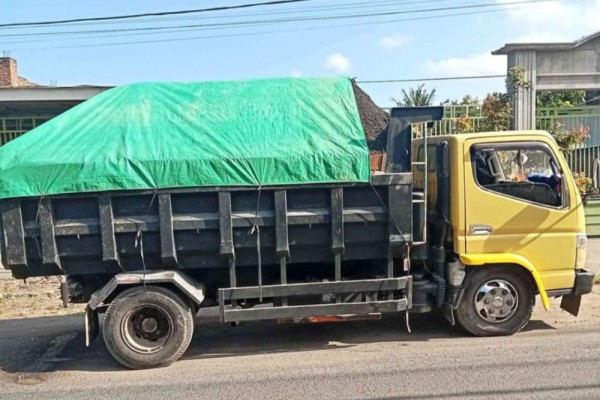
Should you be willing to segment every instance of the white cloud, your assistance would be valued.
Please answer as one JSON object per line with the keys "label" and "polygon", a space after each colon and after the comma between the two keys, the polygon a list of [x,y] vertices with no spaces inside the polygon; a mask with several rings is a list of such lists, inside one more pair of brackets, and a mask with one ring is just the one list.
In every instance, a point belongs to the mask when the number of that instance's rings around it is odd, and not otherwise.
{"label": "white cloud", "polygon": [[385,49],[391,50],[396,49],[407,46],[413,39],[413,35],[405,35],[398,33],[394,33],[383,37],[379,40],[379,46]]}
{"label": "white cloud", "polygon": [[498,3],[505,4],[505,8],[507,13],[511,18],[525,21],[531,24],[537,24],[541,22],[554,22],[563,21],[564,19],[571,20],[578,12],[579,5],[573,4],[578,2],[571,0],[567,2],[559,1],[547,1],[529,5],[515,5],[516,0],[497,0]]}
{"label": "white cloud", "polygon": [[340,53],[332,53],[327,57],[323,66],[325,70],[334,72],[335,73],[345,73],[349,72],[352,67],[352,65],[350,61],[347,57]]}
{"label": "white cloud", "polygon": [[304,72],[298,69],[294,69],[290,72],[290,76],[295,78],[299,78],[304,76]]}
{"label": "white cloud", "polygon": [[[492,48],[484,49],[479,49],[470,54],[460,54],[444,59],[431,59],[424,64],[422,68],[423,75],[440,77],[445,76],[454,77],[458,76],[497,75],[506,74],[506,56],[493,56],[490,52],[501,47],[506,43],[528,43],[571,42],[580,38],[597,32],[599,28],[598,19],[600,15],[600,0],[559,0],[536,3],[515,5],[519,0],[494,0],[504,5],[503,10],[498,16],[504,25],[503,33],[504,39]],[[459,82],[447,82],[448,87],[458,88],[453,90],[470,93],[481,94],[491,90],[485,86],[476,86],[486,84],[501,85],[500,80],[489,81],[469,80]],[[443,87],[445,83],[440,82],[439,86]],[[476,88],[471,91],[470,87]]]}
{"label": "white cloud", "polygon": [[520,32],[525,32],[506,42],[540,42],[573,41],[583,36],[594,33],[598,28],[598,15],[600,15],[600,0],[559,0],[529,4],[513,5],[517,0],[495,0],[499,3],[505,4],[506,22]]}
{"label": "white cloud", "polygon": [[527,43],[570,42],[578,39],[582,36],[594,33],[598,28],[598,15],[600,15],[600,0],[559,0],[529,4],[514,5],[519,0],[496,0],[499,4],[504,4],[504,21],[509,28],[504,40],[493,49],[479,53],[426,62],[424,68],[427,73],[437,76],[457,76],[502,74],[506,72],[506,58],[502,56],[491,56],[491,51],[500,48],[505,43]]}
{"label": "white cloud", "polygon": [[490,51],[484,53],[474,54],[463,57],[453,57],[436,61],[427,61],[425,64],[425,69],[430,75],[439,77],[444,76],[452,77],[457,76],[495,75],[505,73],[506,67],[506,58],[503,56],[493,56]]}

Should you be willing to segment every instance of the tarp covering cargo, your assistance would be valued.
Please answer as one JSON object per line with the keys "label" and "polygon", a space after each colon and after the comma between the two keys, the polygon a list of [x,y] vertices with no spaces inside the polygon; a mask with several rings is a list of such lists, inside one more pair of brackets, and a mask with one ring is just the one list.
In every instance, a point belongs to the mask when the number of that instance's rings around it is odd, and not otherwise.
{"label": "tarp covering cargo", "polygon": [[349,182],[369,182],[369,154],[350,80],[344,78],[322,79],[295,79],[289,78],[231,82],[169,83],[137,83],[114,88],[96,96],[0,148],[0,198],[4,198],[112,190],[175,188],[199,186],[262,185]]}

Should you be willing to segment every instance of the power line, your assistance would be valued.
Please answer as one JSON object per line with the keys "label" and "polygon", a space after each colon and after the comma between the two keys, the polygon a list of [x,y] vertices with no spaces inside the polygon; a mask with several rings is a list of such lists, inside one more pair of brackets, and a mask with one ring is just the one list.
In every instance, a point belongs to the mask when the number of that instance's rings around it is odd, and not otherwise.
{"label": "power line", "polygon": [[[472,15],[477,14],[494,13],[503,11],[505,10],[481,10],[468,12],[441,14],[429,16],[406,18],[402,19],[382,20],[375,21],[325,26],[263,31],[245,32],[234,34],[229,34],[206,36],[198,36],[178,38],[171,38],[152,40],[125,42],[119,42],[95,43],[79,45],[22,49],[17,49],[12,51],[25,51],[55,49],[82,48],[89,47],[101,47],[115,45],[122,45],[152,43],[178,41],[186,41],[206,39],[212,39],[233,37],[262,35],[280,33],[286,33],[301,32],[317,30],[325,30],[346,28],[350,27],[401,22],[444,18],[448,17]],[[76,40],[112,37],[139,36],[143,35],[173,33],[183,32],[178,30],[176,31],[155,32],[108,35],[102,35],[79,38],[71,38],[66,40]],[[37,43],[44,39],[37,39],[33,40],[29,40],[10,42],[0,42],[0,45],[23,43],[29,43],[33,42]],[[55,38],[47,38],[48,41],[63,40]],[[517,9],[522,9],[533,6],[529,5],[525,5]],[[518,7],[512,7],[509,9],[515,9]]]}
{"label": "power line", "polygon": [[419,78],[401,79],[379,80],[373,80],[357,81],[357,83],[364,84],[369,84],[392,83],[413,82],[436,81],[459,80],[481,79],[500,78],[504,78],[507,76],[503,74],[497,75],[480,75],[468,76],[446,77],[441,77]]}
{"label": "power line", "polygon": [[57,20],[30,22],[14,23],[0,24],[0,28],[21,26],[19,27],[28,26],[55,25],[60,24],[65,24],[77,22],[102,21],[127,19],[149,17],[157,16],[176,15],[209,12],[258,7],[313,1],[315,0],[278,0],[276,1],[272,1],[256,3],[249,3],[231,6],[224,6],[199,9],[173,11],[135,14],[101,17],[79,18],[75,19]]}
{"label": "power line", "polygon": [[517,1],[502,3],[479,3],[466,5],[466,4],[442,7],[407,10],[390,11],[370,13],[360,13],[329,16],[313,16],[289,18],[271,19],[243,21],[238,21],[219,23],[183,25],[175,26],[143,27],[120,29],[107,29],[84,31],[71,31],[15,34],[1,35],[3,37],[23,37],[40,36],[82,34],[115,33],[122,32],[139,32],[166,31],[175,29],[182,30],[189,30],[205,28],[236,27],[277,24],[293,22],[303,22],[374,17],[408,14],[471,9],[503,7],[513,5],[518,5],[553,1],[555,0],[519,0]]}
{"label": "power line", "polygon": [[[364,1],[341,4],[334,4],[315,6],[311,6],[303,8],[296,8],[285,10],[271,10],[267,12],[239,13],[234,14],[218,15],[184,16],[147,18],[140,20],[135,19],[131,20],[121,20],[93,21],[77,23],[69,23],[67,26],[71,27],[104,24],[131,24],[150,23],[168,21],[195,20],[196,19],[218,19],[242,17],[304,13],[316,11],[333,11],[357,8],[357,6],[368,6],[371,8],[377,7],[378,8],[396,6],[400,4],[404,5],[420,3],[444,2],[450,0],[379,0],[377,1]],[[57,27],[53,25],[48,26],[42,25],[40,26],[32,26],[31,29],[52,28]],[[6,27],[6,29],[24,29],[15,25],[14,27]]]}
{"label": "power line", "polygon": [[[292,29],[263,31],[249,32],[234,34],[230,34],[206,36],[200,36],[177,38],[158,39],[137,41],[96,43],[88,44],[64,46],[45,47],[18,49],[14,49],[11,51],[20,52],[46,50],[84,48],[145,44],[170,42],[189,41],[212,39],[217,39],[234,37],[255,36],[282,33],[288,33],[321,30],[338,29],[359,26],[371,25],[424,20],[461,16],[501,12],[505,9],[495,9],[491,10],[487,10],[479,10],[467,12],[454,13],[434,15],[408,18],[366,22],[320,27],[311,27]],[[532,5],[525,5],[521,7],[510,7],[510,9],[522,9],[532,7]],[[108,37],[124,35],[106,35]]]}
{"label": "power line", "polygon": [[[120,37],[190,32],[197,31],[228,29],[235,29],[235,26],[220,26],[216,26],[193,28],[183,27],[174,25],[163,31],[156,32],[134,33],[124,33],[120,34],[115,30],[110,29],[91,31],[82,30],[76,31],[43,32],[12,34],[4,34],[0,33],[0,39],[24,36],[35,36],[30,39],[5,42],[0,42],[0,45],[8,45],[26,43],[37,43],[42,41],[71,40],[82,40],[112,37]],[[309,13],[314,10],[326,8],[325,12],[335,12],[342,9],[362,9],[366,5],[370,8],[376,8],[389,7],[398,5],[399,0],[383,0],[385,1],[358,2],[341,5],[336,4],[316,7],[308,7],[300,9],[277,11],[273,10],[268,13],[249,13],[229,15],[219,15],[187,17],[155,18],[150,20],[146,19],[142,21],[136,20],[127,20],[103,22],[92,22],[77,24],[71,24],[67,26],[107,24],[133,24],[161,22],[167,20],[191,20],[200,18],[204,20],[216,19],[245,17],[250,16],[260,16],[280,14],[296,14]],[[405,5],[419,3],[444,2],[449,0],[403,0],[400,4]],[[33,29],[45,28],[56,28],[56,26],[43,26],[39,27],[33,27]],[[75,37],[80,35],[83,37]]]}
{"label": "power line", "polygon": [[[258,19],[242,21],[230,21],[218,23],[211,23],[184,25],[158,26],[112,29],[81,30],[71,31],[45,32],[22,33],[10,34],[0,34],[0,37],[21,37],[77,35],[84,34],[114,33],[123,32],[141,32],[168,30],[179,29],[184,30],[200,28],[231,27],[259,25],[273,24],[289,22],[311,21],[325,19],[336,19],[357,18],[362,17],[391,15],[399,13],[428,12],[431,10],[406,10],[400,11],[396,8],[394,12],[387,11],[378,13],[375,16],[368,13],[357,14],[331,15],[320,15],[291,17],[275,19]],[[405,1],[400,4],[405,5],[417,3],[431,3],[432,0],[416,0],[417,1]],[[368,3],[368,8],[377,7],[380,5]],[[360,10],[366,8],[362,6],[352,8]],[[270,13],[261,13],[256,15],[273,15]],[[232,16],[217,16],[221,18],[229,18]],[[532,0],[535,1],[553,1],[551,0]],[[444,0],[433,0],[434,1],[446,1]],[[397,7],[398,3],[396,0],[395,4]],[[391,5],[387,4],[384,6],[388,7]],[[438,11],[435,8],[431,11]]]}

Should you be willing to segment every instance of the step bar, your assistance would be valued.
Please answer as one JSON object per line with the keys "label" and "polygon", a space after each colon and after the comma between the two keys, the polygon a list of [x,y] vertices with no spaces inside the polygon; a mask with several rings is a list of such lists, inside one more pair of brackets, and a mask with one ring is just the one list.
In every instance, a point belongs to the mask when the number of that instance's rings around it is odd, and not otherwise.
{"label": "step bar", "polygon": [[[219,289],[219,301],[221,318],[222,322],[233,322],[274,319],[303,318],[317,316],[342,315],[349,314],[364,315],[373,313],[396,312],[412,309],[412,276],[405,277],[364,280],[356,280],[262,286],[229,288]],[[262,290],[262,298],[290,298],[294,296],[329,294],[364,294],[367,301],[330,303],[303,305],[290,305],[259,307],[246,309],[234,306],[238,300],[259,299]],[[381,301],[377,300],[380,293],[388,293],[388,299]],[[389,293],[399,291],[403,292],[394,298]]]}

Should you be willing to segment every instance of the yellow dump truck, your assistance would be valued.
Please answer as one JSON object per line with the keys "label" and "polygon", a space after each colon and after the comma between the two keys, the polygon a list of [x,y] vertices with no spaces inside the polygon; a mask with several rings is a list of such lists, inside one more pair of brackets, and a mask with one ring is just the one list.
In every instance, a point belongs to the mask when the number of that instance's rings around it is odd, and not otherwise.
{"label": "yellow dump truck", "polygon": [[529,322],[537,294],[546,308],[550,308],[549,298],[562,296],[562,308],[577,315],[581,295],[591,292],[594,275],[584,270],[586,246],[583,203],[563,157],[549,134],[535,131],[427,137],[425,128],[419,138],[416,124],[441,118],[442,108],[393,108],[387,130],[387,159],[380,171],[371,171],[367,144],[349,79],[280,79],[249,82],[127,85],[107,91],[0,148],[1,263],[17,278],[62,275],[63,302],[86,303],[86,342],[91,343],[100,331],[99,314],[103,314],[102,333],[108,350],[120,363],[131,368],[167,366],[184,354],[192,338],[195,314],[201,307],[218,306],[223,323],[257,320],[320,321],[386,313],[417,313],[442,310],[447,319],[475,335],[512,335]]}

